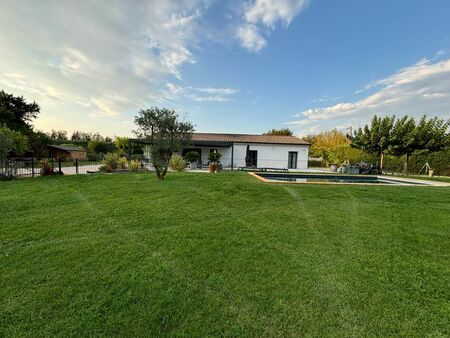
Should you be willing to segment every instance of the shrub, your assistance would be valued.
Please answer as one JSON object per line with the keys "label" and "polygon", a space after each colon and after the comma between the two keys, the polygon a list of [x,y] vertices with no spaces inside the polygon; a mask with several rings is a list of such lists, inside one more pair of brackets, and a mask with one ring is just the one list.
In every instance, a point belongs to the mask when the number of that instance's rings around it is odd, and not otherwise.
{"label": "shrub", "polygon": [[181,156],[177,155],[173,155],[170,160],[169,163],[169,167],[173,170],[181,172],[182,171],[185,169],[186,163],[184,159]]}
{"label": "shrub", "polygon": [[17,168],[14,162],[11,162],[6,160],[4,161],[0,161],[0,181],[5,180],[10,180],[14,179],[17,173]]}
{"label": "shrub", "polygon": [[196,163],[199,159],[200,158],[200,154],[198,152],[194,151],[190,151],[185,154],[185,158],[188,162],[192,163]]}
{"label": "shrub", "polygon": [[39,164],[40,164],[41,168],[40,173],[41,176],[47,176],[54,175],[54,169],[47,160],[43,159],[45,160],[41,160]]}
{"label": "shrub", "polygon": [[125,157],[120,157],[117,162],[118,168],[122,170],[126,169],[128,164],[127,158]]}
{"label": "shrub", "polygon": [[107,172],[111,172],[116,169],[117,169],[119,160],[119,155],[116,153],[107,153],[102,161],[102,167],[104,167],[105,168],[100,168],[101,171],[102,169]]}
{"label": "shrub", "polygon": [[221,157],[222,157],[222,154],[218,152],[210,152],[208,155],[208,160],[212,162],[219,162]]}
{"label": "shrub", "polygon": [[141,166],[141,165],[140,161],[134,159],[129,162],[129,170],[132,172],[137,172],[138,170]]}

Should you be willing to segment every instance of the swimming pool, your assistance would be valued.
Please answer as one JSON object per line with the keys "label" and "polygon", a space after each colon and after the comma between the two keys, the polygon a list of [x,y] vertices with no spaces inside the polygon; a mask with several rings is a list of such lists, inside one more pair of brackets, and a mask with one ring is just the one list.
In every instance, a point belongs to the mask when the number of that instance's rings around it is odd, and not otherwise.
{"label": "swimming pool", "polygon": [[379,185],[436,185],[435,182],[401,178],[369,175],[365,176],[361,175],[351,175],[329,174],[300,174],[278,173],[250,173],[257,178],[265,182],[278,183],[289,183],[336,184]]}

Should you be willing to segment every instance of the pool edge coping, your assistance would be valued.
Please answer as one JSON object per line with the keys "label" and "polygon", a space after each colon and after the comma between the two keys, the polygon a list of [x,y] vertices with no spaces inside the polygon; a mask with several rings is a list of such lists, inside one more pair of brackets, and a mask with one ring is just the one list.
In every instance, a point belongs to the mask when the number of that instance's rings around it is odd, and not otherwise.
{"label": "pool edge coping", "polygon": [[[265,183],[276,184],[301,184],[336,185],[349,185],[372,186],[396,186],[396,184],[382,183],[362,183],[328,182],[290,182],[271,180],[258,175],[258,173],[252,172],[247,173],[252,176]],[[450,183],[443,182],[437,181],[425,180],[406,178],[395,176],[390,176],[388,177],[380,175],[376,175],[377,178],[389,180],[389,179],[398,181],[403,183],[403,186],[419,186],[450,187]],[[357,176],[363,176],[361,175],[354,175]],[[321,176],[318,173],[317,176]]]}

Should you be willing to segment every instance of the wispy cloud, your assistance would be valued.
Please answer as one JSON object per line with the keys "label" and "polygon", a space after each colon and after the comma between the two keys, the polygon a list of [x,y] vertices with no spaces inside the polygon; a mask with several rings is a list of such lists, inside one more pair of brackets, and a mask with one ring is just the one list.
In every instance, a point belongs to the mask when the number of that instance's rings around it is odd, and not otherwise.
{"label": "wispy cloud", "polygon": [[275,28],[277,24],[288,26],[294,17],[303,9],[307,6],[309,0],[255,0],[243,5],[242,21],[236,29],[236,36],[239,40],[242,46],[250,51],[257,52],[264,48],[267,44],[266,38],[263,36]]}
{"label": "wispy cloud", "polygon": [[183,87],[176,85],[172,83],[166,83],[167,90],[165,93],[165,98],[168,100],[173,100],[186,99],[198,102],[223,102],[230,101],[232,96],[239,92],[238,90],[233,88],[225,88],[203,87],[195,88],[197,87]]}
{"label": "wispy cloud", "polygon": [[290,122],[302,128],[317,125],[326,125],[330,127],[341,123],[343,119],[355,123],[367,122],[372,114],[406,114],[417,116],[422,114],[435,115],[443,117],[450,117],[450,59],[434,62],[424,59],[411,66],[405,68],[386,78],[371,83],[366,87],[377,90],[363,99],[353,102],[341,102],[330,106],[315,108],[311,108],[296,114],[297,120]]}

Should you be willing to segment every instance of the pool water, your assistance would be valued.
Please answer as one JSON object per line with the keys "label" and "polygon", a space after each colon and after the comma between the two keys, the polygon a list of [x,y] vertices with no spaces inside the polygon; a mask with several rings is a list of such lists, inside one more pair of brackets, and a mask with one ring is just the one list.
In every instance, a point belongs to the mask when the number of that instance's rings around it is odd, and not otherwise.
{"label": "pool water", "polygon": [[382,178],[375,176],[366,176],[334,175],[325,175],[303,174],[285,174],[263,173],[258,173],[257,175],[265,179],[276,182],[279,181],[289,182],[306,183],[341,183],[374,184],[404,185],[409,183],[387,178]]}

